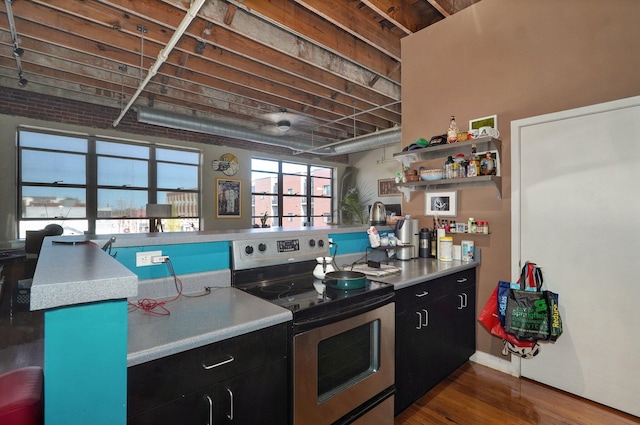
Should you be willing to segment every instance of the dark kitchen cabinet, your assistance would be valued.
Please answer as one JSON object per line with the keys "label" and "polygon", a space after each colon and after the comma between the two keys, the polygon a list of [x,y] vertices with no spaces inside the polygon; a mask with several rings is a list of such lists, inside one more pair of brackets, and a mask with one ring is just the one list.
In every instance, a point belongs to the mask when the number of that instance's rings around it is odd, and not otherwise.
{"label": "dark kitchen cabinet", "polygon": [[242,424],[267,424],[280,425],[288,422],[288,401],[287,330],[286,323],[199,348],[135,366],[129,369],[128,400],[128,424],[133,425],[187,423],[197,425]]}
{"label": "dark kitchen cabinet", "polygon": [[474,268],[396,291],[396,380],[395,411],[396,415],[413,403],[468,360],[475,350],[475,268]]}

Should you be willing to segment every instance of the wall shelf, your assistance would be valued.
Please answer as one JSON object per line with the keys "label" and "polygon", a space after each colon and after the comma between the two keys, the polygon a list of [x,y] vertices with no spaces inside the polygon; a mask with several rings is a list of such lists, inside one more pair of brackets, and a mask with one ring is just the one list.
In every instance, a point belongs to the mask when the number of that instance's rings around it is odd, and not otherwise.
{"label": "wall shelf", "polygon": [[[429,160],[443,158],[447,156],[462,153],[468,156],[471,152],[472,145],[476,144],[476,149],[479,156],[484,152],[489,151],[498,151],[497,159],[500,160],[501,156],[501,140],[490,137],[481,138],[450,144],[432,146],[394,154],[393,157],[401,163],[403,168],[410,167],[412,163]],[[496,186],[498,199],[502,199],[502,183],[501,176],[490,176],[483,176],[454,179],[446,179],[431,181],[423,181],[403,183],[396,184],[396,186],[404,196],[405,201],[411,201],[411,192],[431,189],[440,190],[489,186]]]}

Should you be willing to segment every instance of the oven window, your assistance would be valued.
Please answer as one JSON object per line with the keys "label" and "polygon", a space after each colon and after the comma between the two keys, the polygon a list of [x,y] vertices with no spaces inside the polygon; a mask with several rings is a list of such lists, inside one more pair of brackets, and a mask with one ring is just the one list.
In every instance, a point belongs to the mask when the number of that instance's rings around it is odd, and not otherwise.
{"label": "oven window", "polygon": [[380,366],[380,320],[374,321],[352,329],[321,341],[318,346],[318,402],[322,402],[357,383],[376,372]]}

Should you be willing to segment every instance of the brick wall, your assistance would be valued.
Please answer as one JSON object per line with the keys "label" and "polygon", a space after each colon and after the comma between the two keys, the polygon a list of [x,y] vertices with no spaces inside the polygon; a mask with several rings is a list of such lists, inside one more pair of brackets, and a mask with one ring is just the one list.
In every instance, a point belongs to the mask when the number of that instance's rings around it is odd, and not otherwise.
{"label": "brick wall", "polygon": [[[13,89],[5,87],[0,87],[0,110],[3,114],[101,129],[110,129],[114,121],[120,113],[119,109],[57,97],[30,92],[23,89]],[[120,131],[148,136],[164,137],[178,141],[184,141],[214,145],[224,145],[236,148],[281,155],[291,156],[291,150],[287,148],[280,148],[275,146],[199,133],[145,124],[137,122],[135,111],[129,110],[117,127]],[[337,155],[326,159],[333,162],[347,164],[349,155]],[[301,155],[294,157],[308,159],[315,158],[311,155]]]}

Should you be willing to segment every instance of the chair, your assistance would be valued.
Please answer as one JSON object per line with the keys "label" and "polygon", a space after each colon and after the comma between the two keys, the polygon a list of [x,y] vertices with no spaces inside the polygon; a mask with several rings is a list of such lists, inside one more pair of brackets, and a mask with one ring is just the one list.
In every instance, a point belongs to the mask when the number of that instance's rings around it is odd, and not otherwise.
{"label": "chair", "polygon": [[34,366],[19,369],[0,375],[0,424],[7,425],[43,425],[43,411],[44,407],[43,398],[43,368]]}

